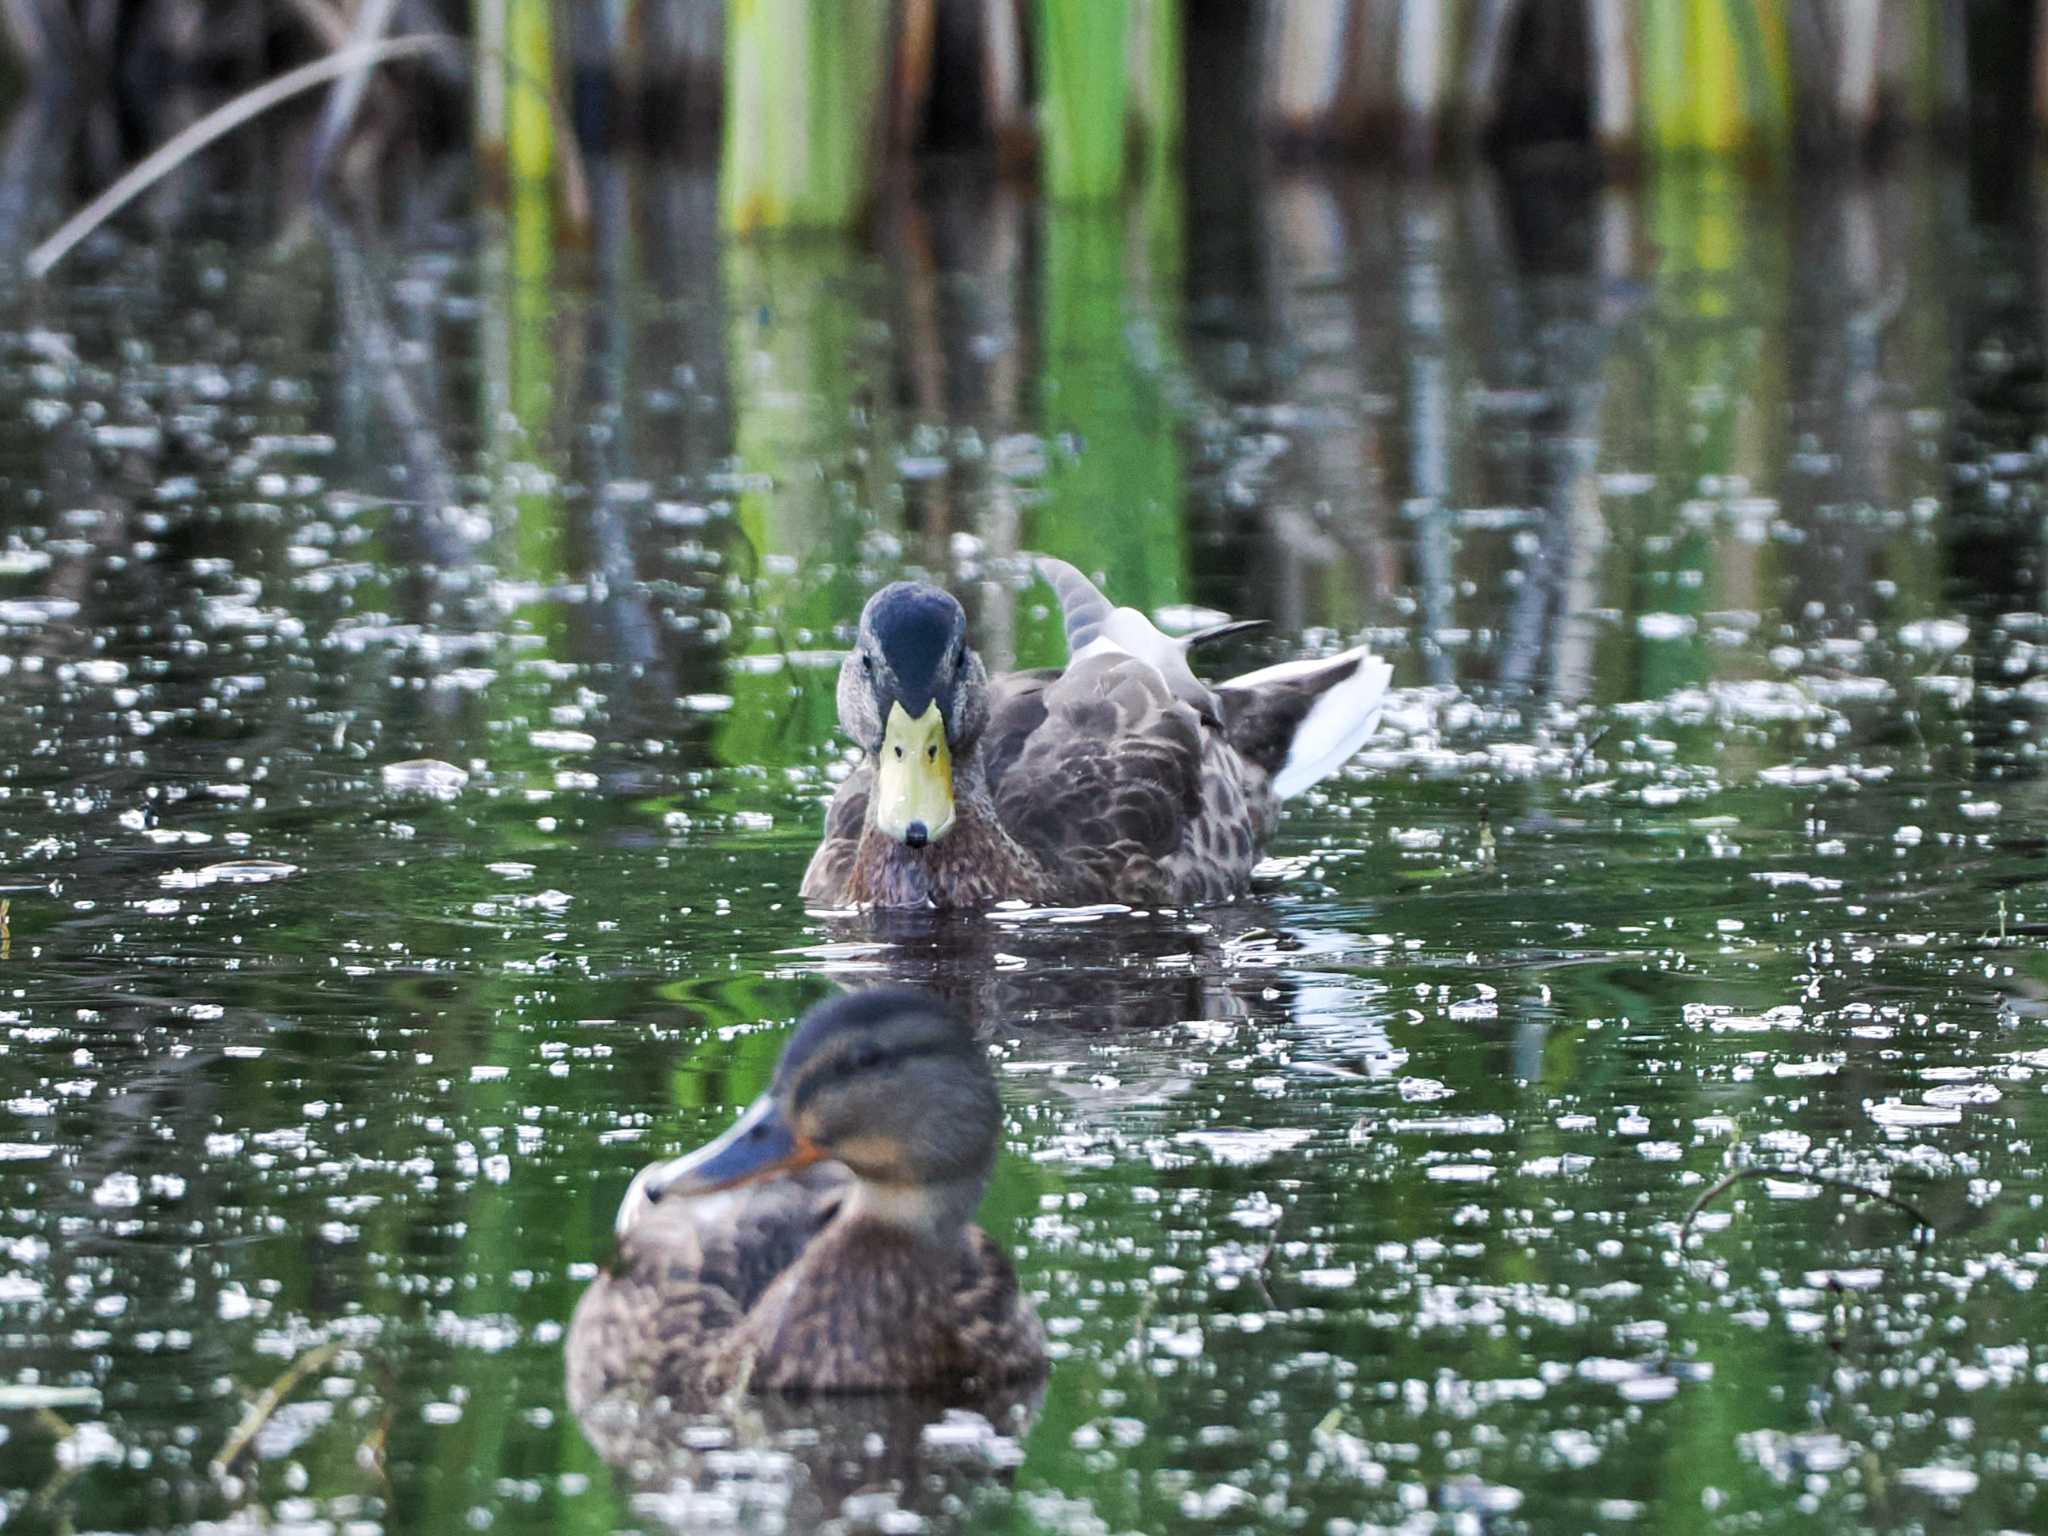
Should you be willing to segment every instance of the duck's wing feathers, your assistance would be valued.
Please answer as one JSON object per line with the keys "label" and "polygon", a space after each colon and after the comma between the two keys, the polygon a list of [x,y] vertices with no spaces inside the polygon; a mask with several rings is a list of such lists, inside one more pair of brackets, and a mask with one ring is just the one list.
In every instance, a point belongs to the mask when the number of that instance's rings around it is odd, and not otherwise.
{"label": "duck's wing feathers", "polygon": [[983,1229],[976,1227],[969,1230],[966,1252],[953,1298],[962,1362],[972,1386],[986,1389],[1040,1379],[1047,1369],[1044,1329],[1033,1305],[1021,1288],[1007,1254]]}
{"label": "duck's wing feathers", "polygon": [[1205,732],[1197,712],[1171,694],[1155,667],[1114,649],[1084,656],[1056,678],[1018,696],[1007,708],[1004,770],[994,783],[998,815],[1006,830],[1046,863],[1068,900],[1180,900],[1165,866],[1184,846],[1190,825],[1204,810]]}
{"label": "duck's wing feathers", "polygon": [[1227,680],[1217,689],[1225,733],[1244,762],[1266,778],[1272,795],[1280,800],[1297,795],[1341,767],[1378,726],[1392,670],[1385,660],[1362,647],[1331,657],[1289,661]]}
{"label": "duck's wing feathers", "polygon": [[1085,575],[1069,563],[1050,557],[1040,557],[1035,563],[1040,575],[1052,588],[1060,601],[1070,656],[1078,656],[1101,637],[1114,612],[1114,606]]}
{"label": "duck's wing feathers", "polygon": [[1060,669],[1051,668],[998,675],[989,682],[989,722],[982,737],[981,756],[985,776],[992,789],[998,789],[1033,734],[1044,724],[1047,714],[1045,691],[1061,677]]}

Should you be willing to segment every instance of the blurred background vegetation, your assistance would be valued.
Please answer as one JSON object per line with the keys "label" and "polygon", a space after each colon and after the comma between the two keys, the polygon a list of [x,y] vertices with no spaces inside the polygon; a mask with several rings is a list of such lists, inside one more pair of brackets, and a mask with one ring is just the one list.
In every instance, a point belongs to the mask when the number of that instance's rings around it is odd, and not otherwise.
{"label": "blurred background vegetation", "polygon": [[1771,165],[1869,155],[1910,134],[1960,146],[1966,136],[2031,134],[2048,98],[2048,34],[2040,5],[2006,0],[1546,0],[863,0],[7,0],[0,0],[12,88],[80,138],[74,191],[93,190],[211,106],[305,64],[399,36],[448,39],[388,61],[376,81],[335,69],[310,162],[371,190],[396,145],[474,140],[485,187],[561,174],[570,214],[581,216],[577,155],[629,141],[719,158],[725,227],[852,227],[889,183],[929,152],[975,153],[1062,203],[1112,199],[1180,161],[1187,119],[1297,155],[1372,156],[1420,169],[1452,157],[1521,155],[1561,145],[1589,145],[1617,173],[1707,151]]}

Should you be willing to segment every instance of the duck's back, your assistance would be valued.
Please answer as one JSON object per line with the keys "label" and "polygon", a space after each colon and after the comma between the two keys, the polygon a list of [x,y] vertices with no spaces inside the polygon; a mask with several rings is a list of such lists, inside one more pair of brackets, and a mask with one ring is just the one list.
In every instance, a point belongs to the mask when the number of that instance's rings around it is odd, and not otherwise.
{"label": "duck's back", "polygon": [[996,680],[986,752],[989,776],[1003,828],[1038,857],[1057,883],[1062,901],[1180,905],[1231,898],[1247,888],[1256,853],[1238,758],[1226,739],[1148,660],[1118,651],[1101,650],[1078,659],[1063,672],[1021,674]]}

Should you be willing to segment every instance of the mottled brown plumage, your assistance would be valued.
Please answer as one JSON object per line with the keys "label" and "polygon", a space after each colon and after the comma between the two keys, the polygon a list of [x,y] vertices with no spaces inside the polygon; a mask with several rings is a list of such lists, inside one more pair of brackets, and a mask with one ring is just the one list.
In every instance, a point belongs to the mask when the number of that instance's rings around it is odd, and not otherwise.
{"label": "mottled brown plumage", "polygon": [[[806,901],[837,907],[980,906],[1007,898],[1061,904],[1191,905],[1244,895],[1283,798],[1338,767],[1376,723],[1389,669],[1363,649],[1321,662],[1287,663],[1210,689],[1186,665],[1186,643],[1167,639],[1131,609],[1115,609],[1075,568],[1043,559],[1039,568],[1061,598],[1072,659],[1068,667],[988,678],[965,639],[965,614],[937,589],[899,582],[871,599],[838,682],[841,725],[863,749],[863,758],[836,793],[802,888]],[[951,821],[898,827],[876,802],[910,793],[883,787],[883,776],[913,774],[895,705],[906,694],[917,711],[938,710],[950,756]]]}
{"label": "mottled brown plumage", "polygon": [[785,1053],[772,1088],[724,1138],[690,1157],[642,1170],[621,1209],[617,1257],[578,1303],[567,1346],[567,1391],[579,1414],[612,1393],[701,1409],[739,1391],[805,1394],[908,1392],[971,1405],[1004,1385],[1035,1380],[1046,1370],[1042,1331],[1004,1253],[971,1219],[993,1161],[1001,1110],[985,1057],[970,1033],[920,993],[877,988],[825,1004],[808,1016]]}

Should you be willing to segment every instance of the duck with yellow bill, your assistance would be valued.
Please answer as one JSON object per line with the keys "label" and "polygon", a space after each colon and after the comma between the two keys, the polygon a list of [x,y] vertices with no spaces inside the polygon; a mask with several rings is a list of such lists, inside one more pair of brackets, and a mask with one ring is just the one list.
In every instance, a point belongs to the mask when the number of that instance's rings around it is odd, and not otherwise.
{"label": "duck with yellow bill", "polygon": [[860,760],[835,794],[801,890],[808,903],[829,907],[980,907],[1011,898],[1061,906],[1104,902],[1176,907],[1241,897],[1283,802],[1343,766],[1376,726],[1392,669],[1364,648],[1272,666],[1209,686],[1188,665],[1190,648],[1242,624],[1171,639],[1133,609],[1115,607],[1077,568],[1043,558],[1036,567],[1060,599],[1069,652],[1065,667],[990,676],[970,642],[965,611],[946,591],[922,582],[894,582],[869,599],[837,681],[840,726],[859,748]]}

